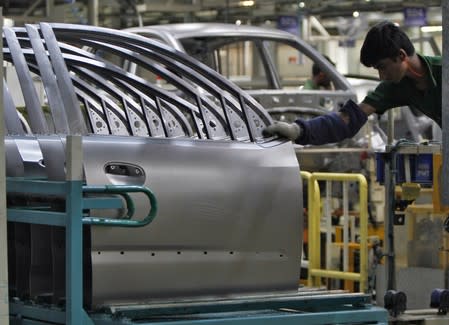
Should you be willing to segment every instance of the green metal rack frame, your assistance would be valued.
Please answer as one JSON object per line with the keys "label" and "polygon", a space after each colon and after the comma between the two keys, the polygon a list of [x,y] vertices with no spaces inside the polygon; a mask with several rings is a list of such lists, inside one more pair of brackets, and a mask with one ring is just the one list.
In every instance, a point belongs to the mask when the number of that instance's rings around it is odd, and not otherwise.
{"label": "green metal rack frame", "polygon": [[[89,187],[83,186],[82,175],[81,138],[77,136],[67,136],[68,155],[67,160],[67,180],[59,182],[42,180],[18,179],[7,179],[7,193],[27,193],[44,195],[57,195],[65,198],[66,208],[64,212],[47,211],[37,208],[8,207],[7,211],[8,221],[61,226],[66,227],[66,304],[64,308],[19,301],[10,302],[10,325],[60,324],[77,325],[114,325],[125,324],[198,325],[279,324],[285,325],[296,324],[387,324],[387,310],[371,305],[371,296],[361,293],[352,294],[340,292],[329,292],[321,290],[307,291],[290,294],[281,294],[242,296],[217,299],[213,297],[202,300],[184,300],[156,302],[146,305],[140,304],[125,306],[115,306],[104,310],[87,313],[83,308],[82,249],[82,224],[129,227],[143,226],[151,222],[156,214],[157,202],[150,190],[140,187]],[[130,212],[124,218],[115,221],[105,218],[83,217],[83,210],[89,207],[97,209],[116,207],[126,201],[128,205],[132,205],[127,193],[138,191],[146,194],[151,204],[151,209],[147,217],[140,221],[129,220],[133,213],[133,206],[129,207]],[[83,197],[83,193],[113,193],[123,197]]]}
{"label": "green metal rack frame", "polygon": [[[142,186],[84,186],[82,175],[82,155],[81,136],[67,136],[67,181],[54,181],[34,179],[14,178],[6,178],[6,193],[14,193],[40,195],[44,197],[58,196],[65,199],[65,211],[61,212],[53,211],[47,211],[41,207],[7,207],[7,221],[18,222],[66,227],[66,302],[65,311],[55,308],[51,309],[28,305],[18,302],[10,304],[10,315],[17,315],[21,318],[25,316],[45,322],[58,322],[66,324],[94,324],[83,308],[83,279],[82,242],[83,244],[82,228],[83,224],[114,227],[140,227],[145,226],[152,222],[157,213],[157,202],[155,196],[149,189]],[[134,204],[128,193],[139,192],[144,193],[150,202],[150,210],[146,217],[141,220],[130,220],[134,213]],[[114,219],[95,217],[83,217],[83,209],[98,209],[123,208],[124,201],[128,212],[124,218]],[[97,197],[83,197],[83,194],[97,194]],[[102,194],[116,194],[122,197],[102,196]]]}

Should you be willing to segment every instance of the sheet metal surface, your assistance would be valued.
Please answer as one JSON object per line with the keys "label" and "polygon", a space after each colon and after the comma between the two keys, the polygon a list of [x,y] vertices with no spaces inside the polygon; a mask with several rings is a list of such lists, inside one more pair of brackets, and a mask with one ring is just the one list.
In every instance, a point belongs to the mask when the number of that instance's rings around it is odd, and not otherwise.
{"label": "sheet metal surface", "polygon": [[[20,113],[5,120],[7,129],[23,135],[10,134],[7,141],[7,176],[25,176],[60,180],[64,178],[64,145],[66,133],[79,132],[83,134],[85,180],[87,184],[147,185],[156,194],[160,212],[151,224],[142,228],[109,228],[92,226],[85,233],[84,248],[86,252],[84,270],[85,303],[93,308],[114,303],[137,303],[157,298],[198,297],[206,295],[296,290],[299,277],[302,237],[302,188],[297,161],[291,143],[261,137],[261,130],[272,121],[269,115],[255,100],[215,72],[184,54],[139,36],[96,27],[59,24],[43,24],[22,28],[5,28],[4,58],[15,65],[28,115],[24,117]],[[54,304],[64,297],[63,274],[64,242],[62,233],[56,229],[16,229],[13,239],[16,265],[14,280],[21,299],[49,293]],[[103,54],[109,51],[159,73],[176,87],[176,91],[168,91],[128,73],[95,52],[100,49]],[[49,109],[45,109],[32,87],[31,76],[38,78],[47,92]],[[143,197],[133,193],[138,217],[143,217],[149,208]],[[105,212],[116,218],[122,211],[112,210]],[[75,46],[89,46],[96,51],[88,52]],[[8,112],[14,112],[13,102],[8,100]],[[89,211],[93,216],[101,212]]]}
{"label": "sheet metal surface", "polygon": [[[146,299],[171,296],[202,295],[235,292],[296,290],[299,276],[302,223],[302,196],[298,165],[291,145],[285,142],[266,149],[253,143],[240,143],[178,139],[145,139],[96,136],[84,139],[85,172],[88,184],[126,184],[130,182],[126,177],[105,174],[104,167],[108,164],[135,164],[145,171],[145,184],[155,192],[159,203],[158,219],[146,227],[137,229],[92,228],[92,267],[94,304],[130,301],[135,297]],[[138,211],[145,211],[142,201],[138,201]]]}

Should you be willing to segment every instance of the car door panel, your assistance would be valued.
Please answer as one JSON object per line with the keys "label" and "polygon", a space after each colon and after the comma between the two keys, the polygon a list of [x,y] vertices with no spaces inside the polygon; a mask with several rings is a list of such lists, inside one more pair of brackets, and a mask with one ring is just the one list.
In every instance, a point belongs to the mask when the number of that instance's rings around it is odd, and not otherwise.
{"label": "car door panel", "polygon": [[[92,227],[92,292],[94,305],[126,301],[134,297],[146,298],[218,294],[222,293],[282,290],[296,290],[299,269],[301,218],[298,214],[302,206],[299,171],[294,152],[288,143],[280,143],[275,146],[263,148],[256,144],[184,139],[152,139],[104,136],[88,136],[84,141],[85,170],[87,185],[108,184],[111,180],[104,168],[111,162],[138,166],[145,171],[145,185],[152,189],[158,199],[159,212],[157,218],[148,226],[136,229]],[[137,211],[148,211],[147,203],[135,196]]]}

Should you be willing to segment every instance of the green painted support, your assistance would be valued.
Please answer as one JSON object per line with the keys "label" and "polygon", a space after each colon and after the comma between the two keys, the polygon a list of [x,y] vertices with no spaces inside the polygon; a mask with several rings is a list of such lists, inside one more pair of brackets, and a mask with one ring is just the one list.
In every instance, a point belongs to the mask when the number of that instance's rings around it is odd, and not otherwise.
{"label": "green painted support", "polygon": [[66,324],[83,324],[82,315],[83,307],[82,303],[83,295],[83,281],[82,276],[83,272],[82,249],[82,223],[80,206],[82,201],[82,181],[71,181],[67,183],[69,188],[66,203],[67,214],[66,223],[66,311]]}
{"label": "green painted support", "polygon": [[12,304],[11,313],[23,316],[31,315],[36,320],[32,322],[38,323],[38,318],[44,322],[63,323],[69,325],[77,325],[81,324],[92,325],[92,321],[83,310],[83,287],[82,232],[83,183],[82,160],[82,149],[81,136],[70,136],[66,137],[67,154],[66,158],[67,170],[66,181],[52,181],[17,179],[7,179],[7,191],[9,192],[45,195],[50,194],[62,196],[65,200],[66,207],[65,212],[56,212],[39,210],[39,208],[16,209],[8,208],[8,220],[11,221],[62,226],[66,227],[66,313],[56,309],[43,308]]}
{"label": "green painted support", "polygon": [[284,309],[300,310],[304,312],[327,311],[334,311],[346,309],[346,306],[356,306],[350,308],[356,310],[358,306],[361,310],[371,304],[371,298],[368,294],[358,293],[346,293],[336,292],[318,291],[316,292],[294,293],[289,294],[281,293],[277,293],[269,295],[259,295],[247,297],[241,296],[225,299],[216,298],[202,301],[200,300],[184,301],[166,301],[159,303],[154,302],[147,305],[141,304],[137,306],[114,306],[111,312],[115,316],[130,319],[146,319],[166,315],[184,315],[222,313],[239,311],[242,312],[248,311]]}
{"label": "green painted support", "polygon": [[[8,221],[59,226],[66,228],[66,300],[65,312],[58,308],[51,308],[47,306],[29,305],[22,302],[15,302],[9,305],[10,315],[19,315],[20,320],[14,319],[10,322],[20,324],[41,324],[94,325],[93,321],[83,308],[83,261],[82,256],[83,230],[83,224],[106,226],[131,227],[142,227],[152,222],[157,212],[157,202],[153,193],[147,188],[140,186],[83,186],[82,153],[82,136],[68,136],[66,139],[67,154],[66,159],[67,172],[65,181],[53,181],[38,179],[10,178],[6,179],[6,188],[8,193],[30,194],[42,196],[56,196],[65,199],[65,212],[48,211],[49,204],[45,205],[41,203],[31,207],[8,207],[7,212]],[[113,219],[93,217],[83,217],[83,210],[91,208],[101,209],[124,208],[122,203],[125,203],[128,213],[123,219]],[[141,220],[130,220],[135,212],[134,203],[128,193],[139,192],[144,194],[150,202],[150,210],[145,218]],[[98,196],[84,198],[83,194],[98,194]],[[111,197],[111,193],[120,197]]]}
{"label": "green painted support", "polygon": [[[158,207],[157,201],[151,190],[145,187],[132,185],[107,185],[103,186],[83,186],[83,193],[112,194],[117,194],[123,197],[126,203],[127,209],[127,215],[121,218],[117,218],[85,217],[83,219],[83,224],[114,227],[142,227],[151,223],[154,219],[157,213]],[[134,204],[128,193],[135,193],[139,192],[145,195],[148,199],[150,203],[150,209],[147,215],[141,220],[130,220],[133,216],[135,211]],[[100,197],[96,199],[100,201],[104,199]],[[89,204],[94,204],[91,200]]]}
{"label": "green painted support", "polygon": [[114,317],[106,318],[105,315],[91,315],[95,325],[120,325],[118,324],[139,325],[296,325],[300,324],[315,325],[326,325],[330,324],[349,325],[360,325],[364,324],[381,325],[388,325],[388,312],[383,308],[370,305],[364,306],[343,306],[337,307],[333,310],[318,310],[314,312],[291,309],[286,308],[282,309],[270,309],[270,303],[267,301],[267,309],[216,313],[204,313],[184,315],[168,314],[163,317],[155,317],[142,320],[133,320],[129,318],[120,318]]}

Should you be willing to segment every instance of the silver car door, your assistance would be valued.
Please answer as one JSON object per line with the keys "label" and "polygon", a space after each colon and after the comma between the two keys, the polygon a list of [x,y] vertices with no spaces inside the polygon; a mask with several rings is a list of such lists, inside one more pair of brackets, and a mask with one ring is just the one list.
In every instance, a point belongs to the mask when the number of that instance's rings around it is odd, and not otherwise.
{"label": "silver car door", "polygon": [[[158,198],[159,208],[157,218],[147,227],[133,229],[92,227],[92,296],[94,305],[129,302],[136,298],[143,299],[221,294],[233,292],[274,291],[296,290],[299,274],[302,221],[299,213],[302,209],[301,186],[297,161],[291,145],[286,143],[264,148],[256,144],[186,139],[122,138],[110,136],[90,136],[84,139],[84,149],[86,180],[88,184],[125,184],[134,183],[135,175],[114,174],[107,166],[139,166],[145,173],[145,177],[138,176],[141,182],[152,189]],[[136,198],[138,212],[147,211],[144,201]]]}

